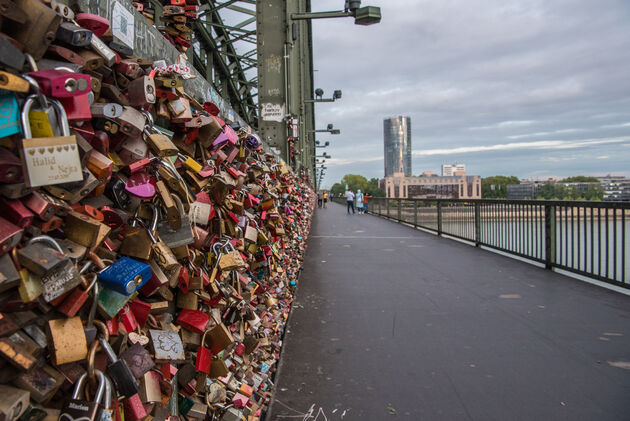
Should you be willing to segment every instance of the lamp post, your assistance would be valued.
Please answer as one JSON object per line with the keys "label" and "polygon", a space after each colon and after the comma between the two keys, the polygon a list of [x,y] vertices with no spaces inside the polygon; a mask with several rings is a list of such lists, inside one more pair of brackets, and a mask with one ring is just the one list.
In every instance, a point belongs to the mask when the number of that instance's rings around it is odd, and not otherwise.
{"label": "lamp post", "polygon": [[337,99],[341,99],[342,95],[342,91],[340,90],[334,90],[332,98],[328,99],[326,99],[322,98],[324,93],[324,91],[320,88],[319,88],[315,90],[315,94],[316,98],[314,99],[308,99],[304,100],[304,103],[312,103],[329,102],[333,102]]}

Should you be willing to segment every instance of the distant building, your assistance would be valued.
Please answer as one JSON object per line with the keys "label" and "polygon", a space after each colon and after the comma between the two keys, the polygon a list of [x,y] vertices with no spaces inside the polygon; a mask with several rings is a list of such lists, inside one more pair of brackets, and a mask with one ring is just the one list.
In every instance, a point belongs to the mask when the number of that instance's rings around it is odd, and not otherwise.
{"label": "distant building", "polygon": [[451,176],[455,175],[456,172],[466,172],[466,166],[463,164],[445,164],[443,165],[442,166],[442,176]]}
{"label": "distant building", "polygon": [[548,182],[544,181],[545,182],[537,181],[524,181],[519,184],[511,184],[506,186],[507,192],[506,198],[509,200],[535,200],[538,196],[539,189]]}
{"label": "distant building", "polygon": [[463,172],[457,172],[457,175],[449,176],[438,176],[429,171],[425,171],[421,176],[405,177],[403,173],[396,173],[392,176],[384,178],[383,184],[387,198],[430,199],[481,199],[481,177],[477,175],[472,176],[468,176]]}
{"label": "distant building", "polygon": [[412,172],[411,161],[412,154],[411,137],[411,126],[410,117],[404,116],[386,118],[384,121],[384,174],[386,178],[394,175],[394,173],[403,173],[405,177],[411,176]]}
{"label": "distant building", "polygon": [[630,201],[630,179],[623,176],[609,176],[603,177],[598,177],[604,190],[603,201]]}
{"label": "distant building", "polygon": [[556,182],[555,180],[539,181],[534,181],[524,180],[519,184],[515,184],[507,185],[507,200],[534,200],[538,198],[540,189],[546,184],[551,183],[563,186],[567,188],[571,188],[575,189],[581,193],[585,193],[590,188],[602,185],[598,182]]}

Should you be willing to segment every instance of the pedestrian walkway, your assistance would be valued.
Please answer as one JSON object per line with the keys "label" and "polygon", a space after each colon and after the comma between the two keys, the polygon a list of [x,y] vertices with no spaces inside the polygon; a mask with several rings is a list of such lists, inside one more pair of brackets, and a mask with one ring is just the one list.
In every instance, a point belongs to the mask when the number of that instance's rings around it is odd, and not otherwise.
{"label": "pedestrian walkway", "polygon": [[630,412],[630,298],[516,260],[406,227],[371,215],[346,215],[346,207],[332,202],[328,209],[316,209],[303,271],[287,331],[276,384],[276,396],[266,420],[380,420],[395,419],[428,420],[629,420]]}

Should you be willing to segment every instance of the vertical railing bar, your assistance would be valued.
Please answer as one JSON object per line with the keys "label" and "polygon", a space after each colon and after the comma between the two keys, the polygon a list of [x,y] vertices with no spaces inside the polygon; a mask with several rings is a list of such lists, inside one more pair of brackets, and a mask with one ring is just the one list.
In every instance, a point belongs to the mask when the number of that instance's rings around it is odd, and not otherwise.
{"label": "vertical railing bar", "polygon": [[574,207],[575,206],[571,205],[571,237],[571,267],[574,268],[575,266],[575,245],[576,241],[575,236],[574,215]]}
{"label": "vertical railing bar", "polygon": [[564,251],[564,265],[568,267],[569,266],[568,257],[568,207],[564,206],[563,205],[561,212],[561,217],[564,217],[564,244],[561,244],[561,246]]}
{"label": "vertical railing bar", "polygon": [[621,218],[621,227],[622,231],[621,246],[622,250],[621,251],[621,261],[622,281],[625,285],[626,280],[625,271],[625,208],[622,208]]}
{"label": "vertical railing bar", "polygon": [[613,208],[613,280],[617,281],[617,209]]}
{"label": "vertical railing bar", "polygon": [[591,246],[590,251],[590,271],[593,275],[595,273],[594,260],[594,250],[595,246],[594,235],[594,228],[595,220],[594,213],[594,209],[591,205],[590,212],[590,242]]}
{"label": "vertical railing bar", "polygon": [[608,275],[608,270],[610,266],[610,261],[608,258],[608,251],[610,240],[610,229],[608,221],[608,208],[605,209],[605,215],[604,223],[606,227],[606,278],[610,278]]}
{"label": "vertical railing bar", "polygon": [[597,212],[597,275],[602,277],[602,208],[597,207]]}
{"label": "vertical railing bar", "polygon": [[582,232],[580,229],[580,215],[582,212],[582,207],[578,205],[577,210],[578,217],[577,224],[577,241],[578,247],[577,245],[578,252],[577,259],[578,263],[577,270],[582,270],[582,264],[580,259],[582,256],[582,248],[580,247],[582,244]]}
{"label": "vertical railing bar", "polygon": [[585,273],[588,269],[588,247],[590,243],[587,237],[588,237],[587,213],[587,208],[588,207],[584,206],[583,213],[583,224],[584,238],[583,259],[583,263],[584,269]]}

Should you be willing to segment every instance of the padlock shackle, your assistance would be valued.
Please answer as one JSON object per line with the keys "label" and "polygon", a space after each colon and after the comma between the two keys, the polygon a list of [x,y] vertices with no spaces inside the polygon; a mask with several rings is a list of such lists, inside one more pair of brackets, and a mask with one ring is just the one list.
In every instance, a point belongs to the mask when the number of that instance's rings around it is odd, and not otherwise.
{"label": "padlock shackle", "polygon": [[[30,126],[29,113],[37,96],[38,95],[31,95],[26,98],[21,114],[21,120],[24,137],[26,139],[32,138],[32,134]],[[66,112],[60,102],[54,99],[49,99],[56,113],[57,122],[62,132],[62,136],[70,136],[70,130]]]}
{"label": "padlock shackle", "polygon": [[50,106],[48,102],[47,98],[42,92],[36,80],[32,77],[28,75],[22,75],[22,78],[28,81],[30,86],[37,96],[41,108],[46,110]]}
{"label": "padlock shackle", "polygon": [[43,235],[38,236],[34,237],[26,243],[28,245],[39,242],[47,243],[57,250],[60,254],[65,254],[63,250],[56,240],[49,236]]}

